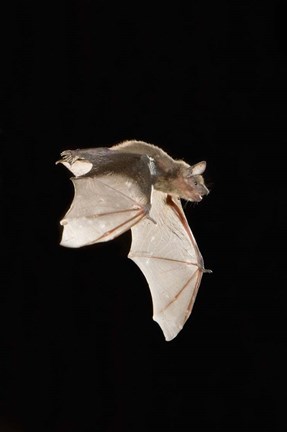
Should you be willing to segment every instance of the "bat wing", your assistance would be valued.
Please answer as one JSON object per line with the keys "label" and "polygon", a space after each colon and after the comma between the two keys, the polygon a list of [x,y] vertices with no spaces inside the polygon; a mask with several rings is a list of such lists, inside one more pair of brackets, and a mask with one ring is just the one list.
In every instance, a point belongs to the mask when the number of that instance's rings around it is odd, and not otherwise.
{"label": "bat wing", "polygon": [[153,318],[160,326],[167,341],[172,340],[179,332],[190,315],[199,287],[204,269],[203,260],[193,235],[189,227],[181,205],[180,200],[153,189],[152,196],[152,203],[150,218],[146,218],[132,228],[132,243],[129,256],[139,267],[147,279],[152,296],[153,308]]}
{"label": "bat wing", "polygon": [[[148,163],[149,159],[145,156],[120,154],[104,151],[98,153],[98,161],[94,151],[89,157],[89,149],[81,152],[77,151],[65,151],[63,160],[59,161],[77,176],[71,179],[74,186],[74,198],[70,208],[60,223],[63,227],[62,239],[60,244],[67,247],[79,247],[99,242],[108,241],[128,230],[148,214],[150,207],[151,183],[151,175]],[[77,158],[83,154],[84,160]]]}

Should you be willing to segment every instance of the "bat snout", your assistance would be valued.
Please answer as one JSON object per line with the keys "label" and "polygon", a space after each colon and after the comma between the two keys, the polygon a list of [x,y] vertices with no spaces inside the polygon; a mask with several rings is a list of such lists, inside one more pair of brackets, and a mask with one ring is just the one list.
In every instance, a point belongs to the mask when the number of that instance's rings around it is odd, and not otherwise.
{"label": "bat snout", "polygon": [[210,190],[204,185],[202,185],[202,190],[201,195],[208,195],[210,192]]}
{"label": "bat snout", "polygon": [[208,195],[210,191],[209,190],[205,185],[200,185],[197,189],[193,194],[193,201],[200,202],[202,200],[204,196]]}

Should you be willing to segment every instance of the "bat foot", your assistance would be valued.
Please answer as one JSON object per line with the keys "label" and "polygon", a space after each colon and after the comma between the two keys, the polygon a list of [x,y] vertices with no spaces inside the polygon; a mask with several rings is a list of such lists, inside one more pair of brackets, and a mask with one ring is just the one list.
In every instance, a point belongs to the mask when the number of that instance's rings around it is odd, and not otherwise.
{"label": "bat foot", "polygon": [[61,152],[62,159],[59,161],[57,162],[65,162],[70,164],[70,165],[74,164],[77,160],[82,159],[77,153],[76,151],[68,150]]}

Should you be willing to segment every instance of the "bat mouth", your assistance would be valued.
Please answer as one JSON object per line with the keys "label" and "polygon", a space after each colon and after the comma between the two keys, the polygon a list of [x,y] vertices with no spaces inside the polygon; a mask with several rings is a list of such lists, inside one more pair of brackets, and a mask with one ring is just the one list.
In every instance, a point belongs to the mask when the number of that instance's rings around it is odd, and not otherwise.
{"label": "bat mouth", "polygon": [[197,194],[193,197],[193,201],[198,202],[200,202],[203,198],[203,196],[199,194]]}
{"label": "bat mouth", "polygon": [[209,191],[206,187],[205,190],[201,191],[201,193],[200,193],[197,191],[194,195],[194,199],[196,202],[200,202],[203,198],[204,196],[209,194]]}

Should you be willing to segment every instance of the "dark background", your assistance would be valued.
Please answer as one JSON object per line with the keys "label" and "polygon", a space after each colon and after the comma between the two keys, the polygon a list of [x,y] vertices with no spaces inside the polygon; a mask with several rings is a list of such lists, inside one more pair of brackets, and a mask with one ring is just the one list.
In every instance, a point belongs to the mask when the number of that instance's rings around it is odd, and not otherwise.
{"label": "dark background", "polygon": [[[286,228],[282,205],[286,196],[284,187],[286,131],[286,55],[284,2],[268,1],[231,2],[195,1],[156,5],[143,2],[127,6],[100,1],[76,0],[67,2],[10,2],[2,15],[0,137],[1,167],[1,293],[1,415],[0,432],[90,432],[147,431],[184,432],[188,431],[271,432],[286,431],[286,282],[285,278]],[[156,144],[176,158],[182,158],[191,164],[207,160],[206,182],[212,193],[199,205],[185,204],[186,214],[211,275],[204,275],[192,315],[177,338],[167,344],[158,325],[152,319],[152,305],[147,283],[137,266],[126,258],[131,240],[129,232],[114,241],[76,250],[59,247],[61,232],[59,221],[68,209],[73,195],[69,171],[55,163],[63,150],[81,147],[109,146],[133,138]]]}

